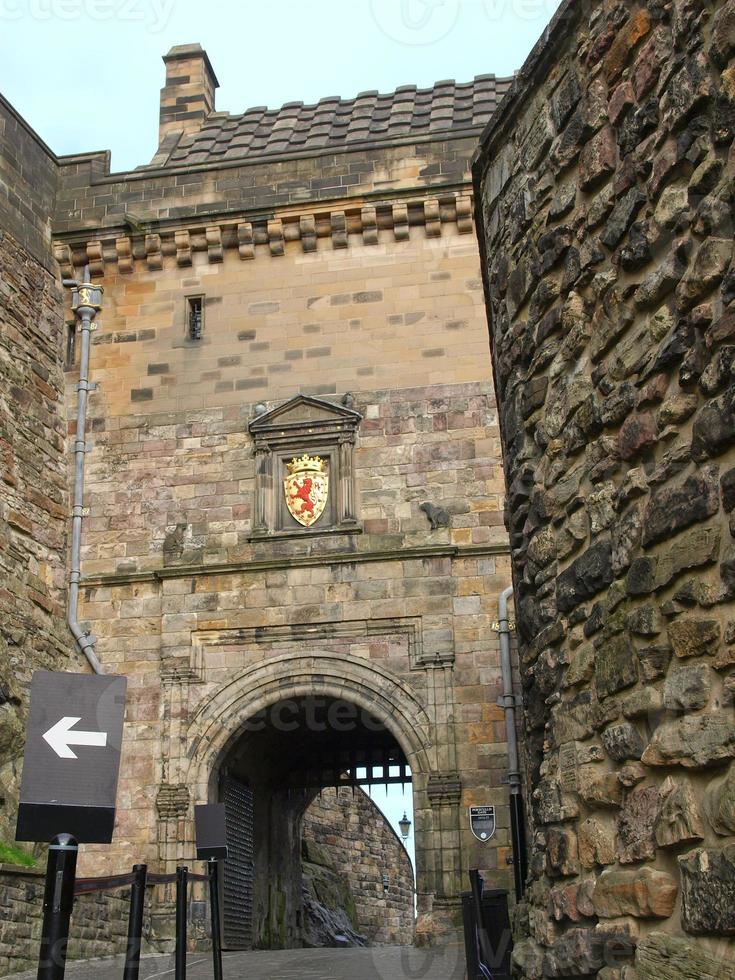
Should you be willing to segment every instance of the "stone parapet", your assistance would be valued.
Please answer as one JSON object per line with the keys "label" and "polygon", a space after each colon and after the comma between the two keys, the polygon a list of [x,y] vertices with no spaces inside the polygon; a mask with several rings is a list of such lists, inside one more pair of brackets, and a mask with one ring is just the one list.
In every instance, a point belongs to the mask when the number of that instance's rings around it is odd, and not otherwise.
{"label": "stone parapet", "polygon": [[[468,134],[421,135],[409,140],[279,155],[272,160],[262,157],[229,159],[208,163],[141,168],[125,173],[111,173],[109,152],[81,154],[59,158],[59,180],[53,222],[54,236],[70,243],[99,239],[101,231],[113,238],[159,233],[161,228],[187,227],[195,221],[204,226],[241,221],[260,222],[314,213],[320,221],[322,212],[359,209],[388,202],[401,205],[406,194],[420,201],[470,193],[470,159],[477,144],[478,129]],[[436,223],[436,208],[429,206],[428,224]],[[398,225],[405,224],[400,209],[396,216]]]}
{"label": "stone parapet", "polygon": [[2,139],[0,150],[0,230],[9,235],[45,269],[53,276],[56,271],[50,247],[51,237],[51,219],[54,209],[58,178],[58,161],[55,155],[7,101],[0,94],[0,132]]}

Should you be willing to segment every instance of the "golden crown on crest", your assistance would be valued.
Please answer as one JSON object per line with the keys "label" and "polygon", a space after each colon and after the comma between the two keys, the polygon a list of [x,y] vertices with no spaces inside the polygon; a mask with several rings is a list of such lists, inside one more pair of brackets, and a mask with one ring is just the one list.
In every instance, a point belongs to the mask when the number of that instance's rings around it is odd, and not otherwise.
{"label": "golden crown on crest", "polygon": [[326,466],[325,461],[319,457],[310,457],[306,452],[301,458],[293,458],[292,462],[287,464],[287,468],[290,474],[305,472],[315,472],[324,473]]}

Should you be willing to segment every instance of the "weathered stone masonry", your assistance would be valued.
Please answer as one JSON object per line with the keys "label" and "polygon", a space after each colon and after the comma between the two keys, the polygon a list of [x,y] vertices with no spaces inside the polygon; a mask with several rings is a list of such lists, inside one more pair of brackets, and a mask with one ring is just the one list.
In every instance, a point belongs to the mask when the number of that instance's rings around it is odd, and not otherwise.
{"label": "weathered stone masonry", "polygon": [[2,376],[0,391],[0,840],[13,840],[25,724],[26,692],[33,669],[79,669],[64,622],[65,572],[68,509],[64,407],[64,327],[61,294],[51,247],[51,220],[57,181],[56,157],[0,97],[0,361]]}
{"label": "weathered stone masonry", "polygon": [[315,799],[305,813],[303,826],[304,860],[320,862],[322,853],[348,884],[354,898],[355,924],[358,932],[371,943],[409,945],[413,942],[414,924],[414,875],[405,848],[376,806],[364,792],[343,788],[338,791],[327,789]]}
{"label": "weathered stone masonry", "polygon": [[563,5],[484,137],[475,173],[508,492],[507,503],[518,611],[534,827],[531,884],[519,916],[516,961],[524,977],[732,977],[735,906],[734,544],[735,478],[733,200],[735,113],[735,2],[580,2]]}

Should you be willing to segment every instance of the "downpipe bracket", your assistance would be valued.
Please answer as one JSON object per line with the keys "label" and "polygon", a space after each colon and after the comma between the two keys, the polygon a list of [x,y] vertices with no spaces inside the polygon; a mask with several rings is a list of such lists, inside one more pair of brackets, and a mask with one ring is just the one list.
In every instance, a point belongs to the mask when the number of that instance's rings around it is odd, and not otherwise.
{"label": "downpipe bracket", "polygon": [[515,708],[519,709],[523,707],[523,701],[521,696],[516,694],[511,695],[503,695],[498,697],[496,701],[497,706],[505,709],[510,708]]}
{"label": "downpipe bracket", "polygon": [[512,787],[521,787],[521,775],[518,771],[512,773],[506,773],[501,775],[500,780],[503,785],[508,785]]}

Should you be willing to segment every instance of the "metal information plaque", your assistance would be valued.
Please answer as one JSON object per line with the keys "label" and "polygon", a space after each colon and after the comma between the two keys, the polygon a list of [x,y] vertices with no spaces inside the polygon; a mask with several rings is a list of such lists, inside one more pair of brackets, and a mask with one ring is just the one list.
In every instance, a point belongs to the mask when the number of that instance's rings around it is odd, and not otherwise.
{"label": "metal information plaque", "polygon": [[48,842],[58,834],[70,834],[80,843],[111,843],[114,824],[127,680],[119,676],[75,674],[38,671],[33,674],[16,837],[20,841]]}
{"label": "metal information plaque", "polygon": [[470,824],[473,835],[480,841],[484,843],[488,841],[494,836],[496,828],[496,821],[495,806],[490,805],[488,806],[474,806],[469,808]]}

